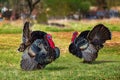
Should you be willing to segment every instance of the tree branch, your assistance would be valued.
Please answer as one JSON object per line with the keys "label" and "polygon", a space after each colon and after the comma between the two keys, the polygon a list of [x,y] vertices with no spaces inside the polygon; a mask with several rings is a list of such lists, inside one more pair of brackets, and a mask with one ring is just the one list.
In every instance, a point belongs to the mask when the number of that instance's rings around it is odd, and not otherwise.
{"label": "tree branch", "polygon": [[30,11],[29,15],[31,15],[32,12],[36,4],[40,2],[40,0],[36,0],[33,4],[33,0],[27,0]]}
{"label": "tree branch", "polygon": [[34,8],[36,4],[40,2],[40,0],[37,0],[37,1],[33,3],[33,8]]}
{"label": "tree branch", "polygon": [[32,0],[27,0],[30,11],[30,15],[33,9]]}

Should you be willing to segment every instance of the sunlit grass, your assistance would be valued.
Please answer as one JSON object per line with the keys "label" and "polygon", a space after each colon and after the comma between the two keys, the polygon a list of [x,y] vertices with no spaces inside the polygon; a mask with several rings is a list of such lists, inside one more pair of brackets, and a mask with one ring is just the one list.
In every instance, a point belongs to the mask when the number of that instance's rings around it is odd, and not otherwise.
{"label": "sunlit grass", "polygon": [[[17,52],[17,49],[19,45],[21,42],[22,25],[18,23],[16,25],[9,23],[4,24],[0,26],[0,80],[119,80],[120,78],[120,46],[118,42],[120,42],[120,39],[119,34],[117,35],[114,33],[114,36],[112,36],[112,46],[111,44],[110,46],[110,41],[108,41],[104,48],[100,50],[99,55],[96,61],[91,64],[83,64],[82,61],[84,60],[75,57],[68,52],[68,47],[70,42],[71,36],[73,31],[78,31],[80,32],[84,30],[91,30],[92,28],[93,27],[99,23],[103,23],[105,25],[112,31],[120,31],[120,22],[116,21],[117,20],[107,21],[101,21],[97,20],[93,21],[89,21],[85,20],[87,21],[72,21],[68,22],[66,27],[64,28],[62,28],[54,26],[43,25],[41,24],[36,24],[33,26],[33,30],[40,30],[45,31],[51,34],[52,34],[55,45],[60,48],[61,55],[60,56],[56,61],[48,65],[42,70],[29,71],[25,71],[21,70],[20,66],[20,62],[22,53]],[[115,45],[113,45],[114,44],[115,42]]]}
{"label": "sunlit grass", "polygon": [[0,34],[5,33],[9,34],[10,33],[21,33],[22,32],[22,28],[23,27],[19,26],[19,24],[16,26],[9,24],[11,23],[7,23],[0,26]]}
{"label": "sunlit grass", "polygon": [[120,51],[120,45],[111,45],[113,46],[105,45],[105,46],[101,51],[100,49],[99,55],[96,61],[91,64],[83,64],[81,59],[77,58],[69,53],[68,50],[68,46],[70,42],[71,34],[71,33],[64,32],[62,33],[58,32],[54,33],[55,32],[48,32],[51,33],[53,36],[53,40],[55,41],[56,47],[57,45],[60,49],[61,53],[60,58],[48,65],[42,70],[29,71],[25,71],[21,70],[20,66],[20,62],[22,53],[17,52],[17,49],[21,41],[21,34],[1,34],[0,37],[0,80],[119,80],[120,78],[120,54],[119,49]]}
{"label": "sunlit grass", "polygon": [[71,27],[75,30],[79,31],[90,30],[96,25],[99,24],[103,24],[107,27],[112,31],[120,31],[120,19],[116,20],[112,19],[114,20],[88,20],[75,22],[75,21],[70,22]]}
{"label": "sunlit grass", "polygon": [[[77,31],[81,31],[79,32],[86,30],[91,30],[95,25],[99,24],[103,24],[108,27],[111,31],[120,31],[120,19],[110,19],[108,20],[88,20],[74,21],[68,21],[64,24],[66,25],[65,27],[61,27],[53,26],[42,24],[36,24],[32,27],[34,31],[35,30],[38,30],[50,32],[66,32]],[[16,22],[11,22],[5,23],[2,25],[0,25],[0,34],[4,34],[2,33],[6,34],[21,33],[22,31],[23,25],[24,24],[20,21]]]}

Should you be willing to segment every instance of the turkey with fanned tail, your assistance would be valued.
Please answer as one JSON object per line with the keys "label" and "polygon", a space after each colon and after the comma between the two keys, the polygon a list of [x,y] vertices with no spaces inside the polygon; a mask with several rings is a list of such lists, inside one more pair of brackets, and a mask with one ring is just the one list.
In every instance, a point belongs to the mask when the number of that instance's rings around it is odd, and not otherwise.
{"label": "turkey with fanned tail", "polygon": [[103,24],[99,24],[95,26],[91,31],[89,30],[88,30],[81,32],[79,36],[77,38],[78,32],[74,32],[72,36],[71,42],[69,46],[69,52],[77,57],[82,58],[85,60],[82,62],[86,63],[90,63],[94,61],[95,61],[96,57],[97,58],[99,50],[104,47],[104,42],[105,44],[106,40],[111,40],[111,33],[109,29],[105,26]]}
{"label": "turkey with fanned tail", "polygon": [[21,42],[19,49],[18,47],[18,51],[23,52],[21,63],[20,65],[23,70],[28,70],[41,69],[43,68],[48,64],[57,59],[60,55],[60,51],[58,47],[56,47],[52,39],[52,36],[49,34],[45,32],[41,31],[34,31],[30,30],[30,24],[31,23],[27,22],[24,24],[22,38],[22,44]]}

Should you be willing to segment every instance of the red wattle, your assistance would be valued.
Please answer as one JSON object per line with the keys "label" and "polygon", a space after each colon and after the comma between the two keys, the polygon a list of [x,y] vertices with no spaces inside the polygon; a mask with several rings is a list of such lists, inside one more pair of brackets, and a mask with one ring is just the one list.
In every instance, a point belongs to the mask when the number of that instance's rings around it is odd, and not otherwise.
{"label": "red wattle", "polygon": [[71,42],[74,42],[75,38],[77,37],[78,33],[79,32],[75,31],[72,36]]}
{"label": "red wattle", "polygon": [[49,33],[48,35],[47,33],[46,38],[51,48],[55,48],[55,45],[52,39],[52,37]]}

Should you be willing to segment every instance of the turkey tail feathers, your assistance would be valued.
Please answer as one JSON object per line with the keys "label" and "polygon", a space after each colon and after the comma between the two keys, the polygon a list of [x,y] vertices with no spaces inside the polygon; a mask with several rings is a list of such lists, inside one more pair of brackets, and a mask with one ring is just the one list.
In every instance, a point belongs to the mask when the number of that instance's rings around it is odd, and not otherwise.
{"label": "turkey tail feathers", "polygon": [[104,43],[106,40],[110,40],[111,38],[111,33],[109,29],[105,26],[103,24],[99,24],[95,26],[90,32],[87,37],[88,37],[89,40],[93,42],[96,40],[102,42],[100,43]]}
{"label": "turkey tail feathers", "polygon": [[30,38],[30,35],[32,31],[30,29],[30,23],[29,22],[25,22],[23,29],[23,33],[22,38],[23,43],[27,42]]}
{"label": "turkey tail feathers", "polygon": [[18,51],[23,52],[24,52],[24,50],[32,43],[29,42],[29,38],[30,40],[32,30],[30,30],[30,23],[26,21],[24,24],[23,29],[22,38],[22,42],[19,47],[18,50]]}

